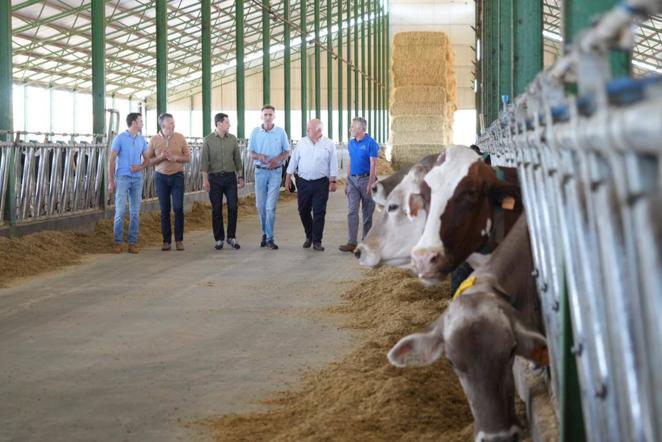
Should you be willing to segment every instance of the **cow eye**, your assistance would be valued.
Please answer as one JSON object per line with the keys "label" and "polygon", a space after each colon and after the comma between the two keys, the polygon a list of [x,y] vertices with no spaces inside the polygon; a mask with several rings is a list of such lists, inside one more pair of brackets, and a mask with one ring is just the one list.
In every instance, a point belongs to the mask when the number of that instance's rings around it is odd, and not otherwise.
{"label": "cow eye", "polygon": [[399,210],[399,205],[395,204],[390,204],[388,207],[388,211],[391,212],[393,212]]}

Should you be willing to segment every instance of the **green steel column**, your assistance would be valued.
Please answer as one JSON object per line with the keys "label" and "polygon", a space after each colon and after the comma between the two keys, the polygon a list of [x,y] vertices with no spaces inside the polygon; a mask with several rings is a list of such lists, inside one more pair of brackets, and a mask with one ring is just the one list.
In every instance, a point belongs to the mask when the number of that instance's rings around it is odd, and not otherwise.
{"label": "green steel column", "polygon": [[359,115],[359,54],[358,15],[359,11],[358,6],[358,2],[361,0],[355,0],[353,4],[354,8],[353,10],[354,22],[354,36],[353,34],[354,48],[353,50],[354,54],[354,111],[355,115]]}
{"label": "green steel column", "polygon": [[93,0],[91,6],[92,49],[92,81],[93,115],[93,133],[102,135],[105,131],[105,12],[103,0]]}
{"label": "green steel column", "polygon": [[[351,27],[351,0],[347,0],[347,123],[348,133],[350,133],[352,116],[352,78],[351,74],[352,70],[351,43],[351,34],[352,36]],[[352,136],[348,135],[348,139]]]}
{"label": "green steel column", "polygon": [[[201,0],[201,32],[202,52],[201,56],[202,62],[202,118],[203,121],[202,128],[203,137],[212,132],[211,125],[211,88],[211,9],[210,0]],[[193,128],[191,124],[191,132]]]}
{"label": "green steel column", "polygon": [[321,60],[320,53],[320,4],[319,6],[320,0],[314,0],[314,23],[315,45],[314,55],[315,61],[314,81],[315,95],[315,118],[320,119],[321,117],[321,83],[320,60]]}
{"label": "green steel column", "polygon": [[343,34],[342,25],[343,21],[342,16],[342,6],[343,2],[342,0],[338,0],[337,22],[338,28],[338,41],[337,45],[338,51],[338,64],[337,68],[338,82],[338,141],[342,142],[344,138],[343,127],[343,74]]}
{"label": "green steel column", "polygon": [[285,130],[288,136],[291,137],[291,56],[290,33],[290,0],[285,0],[284,3],[284,92]]}
{"label": "green steel column", "polygon": [[379,0],[374,0],[373,17],[372,23],[373,33],[372,49],[373,51],[373,65],[372,69],[373,87],[373,97],[374,95],[372,117],[369,123],[370,132],[373,137],[377,136],[375,129],[379,110],[378,109],[379,84],[378,79],[378,28]]}
{"label": "green steel column", "polygon": [[[11,2],[7,1],[0,1],[0,130],[13,131],[12,76],[12,29]],[[12,226],[16,225],[15,170],[16,147],[11,147],[9,151],[9,156],[7,166],[7,190],[3,218]],[[5,137],[0,135],[4,140],[9,141],[13,138],[10,133]]]}
{"label": "green steel column", "polygon": [[238,0],[235,2],[236,38],[236,96],[237,118],[237,138],[241,139],[245,139],[245,88],[244,55],[244,0]]}
{"label": "green steel column", "polygon": [[[571,43],[575,35],[582,30],[590,27],[593,18],[622,2],[618,0],[563,0],[563,24],[564,42]],[[631,74],[631,61],[629,55],[624,51],[612,51],[610,58],[610,64],[613,76],[617,77]]]}
{"label": "green steel column", "polygon": [[365,22],[365,0],[361,0],[361,112],[364,118],[366,118],[366,57],[366,45]]}
{"label": "green steel column", "polygon": [[377,141],[381,143],[382,139],[381,127],[382,121],[382,108],[383,104],[382,99],[383,95],[382,56],[383,47],[382,46],[382,37],[383,27],[382,23],[383,13],[383,8],[380,4],[379,15],[377,23],[378,31],[377,51],[378,55],[378,63],[377,67],[378,77],[378,87],[377,116],[376,125],[373,126],[377,136]]}
{"label": "green steel column", "polygon": [[499,21],[498,23],[499,0],[493,0],[490,10],[491,14],[488,18],[490,25],[490,55],[491,59],[490,66],[490,86],[489,109],[489,117],[486,123],[488,125],[497,118],[499,107],[499,93],[498,89],[499,79]]}
{"label": "green steel column", "polygon": [[513,0],[499,0],[499,94],[499,101],[501,104],[501,96],[507,95],[511,101],[513,97],[512,91],[513,65],[512,51],[513,41]]}
{"label": "green steel column", "polygon": [[326,18],[327,32],[327,60],[326,64],[327,78],[327,101],[328,123],[328,137],[333,139],[333,119],[332,115],[333,111],[333,91],[332,87],[333,79],[333,71],[332,64],[333,60],[332,55],[333,46],[332,29],[332,1],[327,0]]}
{"label": "green steel column", "polygon": [[270,98],[270,4],[269,0],[263,0],[262,3],[262,75],[263,83],[262,87],[263,93],[263,104],[270,103],[271,99]]}
{"label": "green steel column", "polygon": [[167,17],[166,0],[156,0],[156,67],[157,99],[157,129],[158,127],[158,115],[167,111],[167,52],[168,48],[167,33]]}
{"label": "green steel column", "polygon": [[513,19],[514,24],[513,33],[514,44],[513,49],[513,92],[515,96],[523,93],[526,87],[543,68],[543,20],[542,3],[528,0],[514,0]]}
{"label": "green steel column", "polygon": [[[93,131],[94,134],[105,134],[105,22],[105,2],[102,0],[93,0],[91,4],[92,67]],[[99,205],[104,209],[106,208],[108,174],[107,167],[104,167],[102,178],[100,185]],[[96,140],[101,142],[101,137]]]}
{"label": "green steel column", "polygon": [[301,115],[301,137],[306,136],[308,107],[307,100],[307,39],[306,41],[307,33],[307,7],[306,0],[301,0],[300,10],[301,34]]}
{"label": "green steel column", "polygon": [[483,37],[481,43],[481,67],[483,79],[482,90],[481,110],[485,127],[489,124],[489,116],[490,108],[489,104],[491,97],[491,63],[493,59],[491,56],[491,21],[492,0],[482,0],[482,7],[481,28]]}
{"label": "green steel column", "polygon": [[475,38],[476,58],[477,61],[475,65],[475,83],[477,86],[475,96],[476,120],[476,134],[480,135],[480,115],[482,112],[482,94],[484,89],[483,86],[483,70],[481,66],[483,59],[482,51],[483,47],[482,0],[477,0],[475,3],[475,24],[476,34]]}
{"label": "green steel column", "polygon": [[390,53],[390,14],[388,11],[385,18],[386,25],[385,28],[385,46],[386,50],[385,63],[385,108],[384,112],[385,118],[385,135],[384,142],[388,142],[390,131],[390,82],[390,68],[391,64]]}
{"label": "green steel column", "polygon": [[[374,110],[373,105],[373,93],[372,95],[373,87],[372,56],[372,20],[369,20],[367,28],[367,69],[366,74],[368,78],[367,87],[367,113],[366,118],[370,123],[373,118],[373,114]],[[368,0],[366,13],[369,18],[373,9],[372,5],[374,1]]]}

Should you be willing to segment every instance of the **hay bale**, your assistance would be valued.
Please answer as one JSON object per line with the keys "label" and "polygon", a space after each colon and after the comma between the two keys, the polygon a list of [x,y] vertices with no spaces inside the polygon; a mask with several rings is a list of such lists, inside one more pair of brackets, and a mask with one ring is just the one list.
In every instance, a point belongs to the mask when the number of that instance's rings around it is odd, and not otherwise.
{"label": "hay bale", "polygon": [[396,116],[392,118],[390,127],[392,132],[403,131],[433,131],[443,127],[446,120],[444,117],[437,115],[411,115],[409,116]]}
{"label": "hay bale", "polygon": [[446,144],[448,128],[442,128],[444,129],[439,129],[427,131],[423,130],[401,131],[391,131],[390,143],[394,145],[405,145],[410,143],[419,144]]}
{"label": "hay bale", "polygon": [[393,44],[394,48],[400,47],[419,46],[425,45],[440,46],[449,44],[449,40],[446,34],[441,32],[400,32],[395,35],[393,39]]}
{"label": "hay bale", "polygon": [[391,163],[396,170],[414,163],[425,156],[432,154],[438,154],[444,149],[446,144],[442,143],[430,144],[424,144],[413,144],[393,145],[391,153],[392,157]]}
{"label": "hay bale", "polygon": [[390,109],[391,115],[395,116],[426,115],[435,115],[445,117],[447,107],[444,102],[422,103],[408,103],[392,102]]}
{"label": "hay bale", "polygon": [[446,102],[446,91],[443,87],[437,86],[402,86],[393,89],[391,96],[391,101],[394,102],[406,104],[413,103],[427,103]]}

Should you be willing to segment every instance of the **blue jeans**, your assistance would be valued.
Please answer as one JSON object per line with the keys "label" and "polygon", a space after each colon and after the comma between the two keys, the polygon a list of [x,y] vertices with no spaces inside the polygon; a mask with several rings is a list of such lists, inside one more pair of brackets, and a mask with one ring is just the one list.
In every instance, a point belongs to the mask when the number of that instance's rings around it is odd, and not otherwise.
{"label": "blue jeans", "polygon": [[255,168],[255,183],[256,205],[260,219],[263,233],[267,240],[273,240],[274,236],[274,229],[276,206],[278,200],[281,182],[282,166],[271,170]]}
{"label": "blue jeans", "polygon": [[139,222],[139,218],[142,196],[143,179],[142,176],[135,177],[127,176],[116,176],[115,203],[114,232],[114,239],[116,243],[122,243],[124,235],[124,218],[126,211],[127,196],[128,197],[130,218],[129,227],[128,240],[129,244],[136,244],[138,240]]}
{"label": "blue jeans", "polygon": [[183,208],[184,194],[184,175],[182,171],[168,176],[157,171],[155,174],[155,185],[159,201],[161,212],[161,229],[164,243],[171,243],[172,235],[170,214],[171,210],[174,211],[175,219],[175,241],[183,241],[184,223],[184,212]]}

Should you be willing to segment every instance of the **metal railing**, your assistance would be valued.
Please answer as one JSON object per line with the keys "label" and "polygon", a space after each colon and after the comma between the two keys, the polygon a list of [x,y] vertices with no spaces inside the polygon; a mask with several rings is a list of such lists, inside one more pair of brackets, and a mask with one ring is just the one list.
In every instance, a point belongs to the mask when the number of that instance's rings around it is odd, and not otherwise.
{"label": "metal railing", "polygon": [[[102,209],[114,205],[114,198],[104,190],[109,147],[116,130],[104,135],[51,134],[15,132],[13,142],[0,142],[0,226],[8,221],[4,219],[7,196],[11,185],[14,197],[17,223],[32,221]],[[192,161],[185,165],[185,193],[202,191],[202,176],[200,172],[200,164],[203,138],[188,138]],[[239,144],[246,182],[251,184],[254,180],[255,166],[249,154],[246,140],[240,140]],[[152,199],[157,197],[154,181],[154,168],[148,168],[145,172],[143,183],[143,199]],[[348,155],[345,143],[337,143],[339,168],[343,172],[346,168]],[[14,171],[15,182],[9,183],[9,167],[12,148],[15,152]],[[291,141],[291,149],[296,148],[296,141]],[[36,137],[42,137],[44,141],[31,140]],[[102,143],[93,141],[102,138]],[[111,118],[117,116],[111,111]],[[106,197],[106,205],[101,204]]]}
{"label": "metal railing", "polygon": [[[571,51],[549,70],[540,74],[523,95],[501,112],[500,117],[479,137],[478,144],[491,154],[493,163],[518,169],[531,237],[536,279],[552,358],[553,387],[561,398],[559,375],[562,371],[564,303],[568,302],[574,338],[573,353],[577,363],[586,433],[590,441],[662,441],[662,320],[662,240],[660,236],[662,177],[662,77],[610,81],[607,74],[608,49],[646,8],[619,5],[579,39]],[[565,85],[576,78],[579,99],[565,92]]]}

